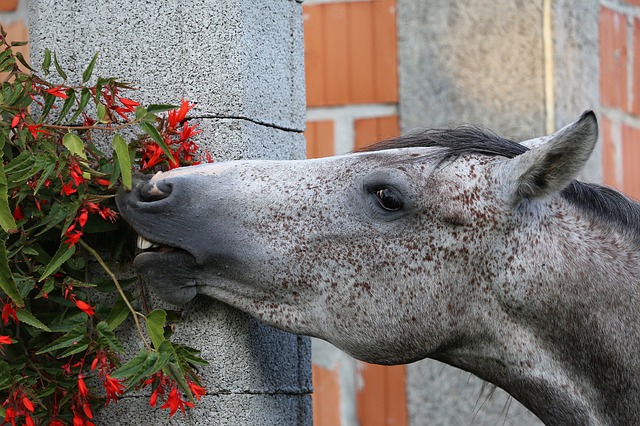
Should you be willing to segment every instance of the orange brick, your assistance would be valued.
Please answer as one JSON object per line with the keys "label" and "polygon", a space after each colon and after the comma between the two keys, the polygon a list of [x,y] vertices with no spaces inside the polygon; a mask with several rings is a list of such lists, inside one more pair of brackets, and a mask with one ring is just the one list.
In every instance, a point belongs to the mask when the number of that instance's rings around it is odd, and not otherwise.
{"label": "orange brick", "polygon": [[395,0],[378,0],[372,1],[342,2],[302,6],[305,25],[305,52],[307,87],[307,103],[309,107],[353,104],[358,103],[389,103],[398,101],[396,14]]}
{"label": "orange brick", "polygon": [[396,12],[396,0],[380,0],[373,2],[374,35],[375,59],[373,70],[375,77],[375,91],[374,102],[390,103],[398,101],[398,77]]}
{"label": "orange brick", "polygon": [[626,3],[637,6],[640,6],[640,0],[625,0]]}
{"label": "orange brick", "polygon": [[349,77],[349,103],[362,103],[373,102],[374,98],[375,86],[374,77],[375,73],[374,66],[374,38],[373,15],[373,2],[356,2],[349,5],[348,47],[349,51],[348,73]]}
{"label": "orange brick", "polygon": [[330,120],[323,121],[307,122],[307,128],[304,134],[306,140],[307,158],[317,158],[331,156],[335,154],[334,143],[334,123]]}
{"label": "orange brick", "polygon": [[622,144],[623,192],[636,200],[640,200],[640,169],[637,165],[640,160],[640,129],[639,129],[622,124]]}
{"label": "orange brick", "polygon": [[599,27],[600,67],[601,72],[600,83],[601,101],[603,105],[627,110],[627,26],[626,15],[615,12],[603,6],[600,8]]}
{"label": "orange brick", "polygon": [[348,65],[349,61],[348,38],[348,10],[349,4],[343,3],[328,3],[321,6],[325,8],[324,25],[324,49],[323,53],[325,57],[324,65],[325,85],[325,99],[326,105],[342,105],[350,102],[349,93],[349,69]]}
{"label": "orange brick", "polygon": [[308,106],[317,106],[326,104],[325,98],[324,49],[324,8],[320,5],[303,6],[304,38],[304,47],[306,90],[307,102]]}
{"label": "orange brick", "polygon": [[363,384],[357,393],[357,414],[360,426],[404,426],[408,425],[407,412],[406,389],[406,369],[404,365],[391,367],[362,363],[360,371]]}
{"label": "orange brick", "polygon": [[12,12],[16,10],[18,5],[18,0],[0,0],[0,12]]}
{"label": "orange brick", "polygon": [[388,117],[380,117],[355,120],[355,141],[354,145],[355,149],[359,149],[381,140],[399,136],[399,127],[398,116],[390,116]]}
{"label": "orange brick", "polygon": [[632,73],[633,79],[632,87],[633,93],[633,101],[631,107],[631,112],[637,115],[640,115],[640,18],[633,18],[633,46],[634,52]]}
{"label": "orange brick", "polygon": [[313,424],[316,426],[341,426],[340,413],[340,390],[339,375],[338,371],[326,369],[314,364],[312,368],[312,376],[314,392],[312,396],[313,404]]}

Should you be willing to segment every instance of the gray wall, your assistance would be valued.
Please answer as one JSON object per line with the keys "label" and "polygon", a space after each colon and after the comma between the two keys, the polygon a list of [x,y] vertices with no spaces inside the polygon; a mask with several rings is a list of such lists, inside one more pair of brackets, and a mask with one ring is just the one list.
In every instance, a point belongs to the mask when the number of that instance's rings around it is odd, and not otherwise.
{"label": "gray wall", "polygon": [[[197,142],[219,160],[243,158],[304,159],[305,146],[302,134],[305,124],[304,72],[301,3],[293,0],[262,0],[255,2],[236,0],[160,0],[156,1],[118,0],[91,2],[76,0],[29,0],[32,63],[41,63],[45,47],[57,52],[72,81],[80,81],[82,71],[97,50],[101,55],[93,76],[118,76],[135,83],[141,90],[131,96],[143,103],[179,103],[181,96],[199,105],[191,113],[204,131]],[[148,405],[148,395],[127,397],[102,412],[96,422],[103,425],[307,425],[311,424],[311,368],[309,339],[278,331],[214,300],[200,299],[185,307],[185,320],[176,331],[177,338],[198,349],[211,365],[201,371],[209,392],[187,418],[178,413],[170,422],[166,410],[154,412]],[[131,337],[130,346],[134,353],[139,342]]]}
{"label": "gray wall", "polygon": [[[488,127],[507,137],[524,140],[555,130],[576,119],[583,110],[598,107],[598,1],[592,0],[523,1],[509,0],[398,0],[398,21],[401,129],[406,131],[416,127],[435,127],[471,123]],[[494,393],[478,379],[461,371],[430,360],[409,365],[407,375],[410,424],[414,426],[427,425],[505,424],[510,425],[540,424],[539,420],[500,389]],[[597,182],[601,180],[600,155],[598,151],[583,178]]]}

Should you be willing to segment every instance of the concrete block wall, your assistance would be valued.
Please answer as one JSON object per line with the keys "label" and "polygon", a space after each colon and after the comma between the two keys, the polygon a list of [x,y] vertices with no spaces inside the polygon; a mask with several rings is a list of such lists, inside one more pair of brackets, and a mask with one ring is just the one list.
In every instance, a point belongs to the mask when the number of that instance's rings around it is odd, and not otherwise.
{"label": "concrete block wall", "polygon": [[[198,104],[188,117],[198,121],[203,131],[196,142],[219,161],[242,158],[304,159],[305,94],[301,2],[294,0],[266,0],[258,2],[188,0],[81,2],[70,0],[29,0],[28,14],[23,0],[17,8],[22,20],[29,19],[32,63],[41,63],[45,47],[55,52],[72,80],[80,80],[82,71],[97,50],[101,53],[93,76],[118,76],[135,83],[139,90],[130,97],[142,103],[178,103],[182,97]],[[204,298],[193,302],[184,308],[184,320],[176,329],[176,338],[200,350],[211,365],[200,370],[209,393],[187,416],[176,415],[170,421],[166,412],[149,408],[147,395],[125,397],[99,414],[95,424],[108,425],[276,425],[311,425],[311,347],[309,339],[278,331],[217,301]]]}

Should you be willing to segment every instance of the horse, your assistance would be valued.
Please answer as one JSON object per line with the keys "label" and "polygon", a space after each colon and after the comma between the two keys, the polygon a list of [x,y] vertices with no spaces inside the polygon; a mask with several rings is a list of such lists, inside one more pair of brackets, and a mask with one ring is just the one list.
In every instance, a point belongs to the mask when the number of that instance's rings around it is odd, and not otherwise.
{"label": "horse", "polygon": [[474,126],[416,131],[375,145],[365,151],[321,159],[293,161],[243,160],[187,167],[136,178],[132,190],[118,192],[117,201],[121,214],[139,236],[140,247],[146,249],[134,259],[135,268],[166,302],[181,305],[202,294],[218,299],[282,330],[324,339],[361,361],[388,365],[408,363],[428,357],[460,368],[502,388],[548,425],[640,424],[640,206],[615,190],[576,180],[598,141],[598,124],[594,113],[588,110],[576,121],[553,134],[519,143]]}

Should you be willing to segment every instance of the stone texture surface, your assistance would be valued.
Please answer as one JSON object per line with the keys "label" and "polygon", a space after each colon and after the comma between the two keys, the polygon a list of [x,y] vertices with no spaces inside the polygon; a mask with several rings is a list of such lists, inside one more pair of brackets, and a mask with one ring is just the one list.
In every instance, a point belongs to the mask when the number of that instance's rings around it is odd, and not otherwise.
{"label": "stone texture surface", "polygon": [[[199,105],[189,115],[198,121],[203,131],[196,142],[219,161],[244,158],[300,159],[305,157],[304,130],[305,108],[301,3],[293,0],[267,0],[258,2],[186,0],[84,2],[76,0],[29,0],[33,64],[41,63],[45,47],[56,52],[72,83],[80,80],[82,71],[97,50],[101,54],[93,76],[118,76],[134,83],[140,90],[132,97],[143,103],[177,103],[182,96]],[[96,423],[102,425],[300,425],[311,425],[311,347],[309,339],[278,331],[219,302],[204,298],[184,306],[182,323],[177,327],[176,340],[201,350],[210,365],[200,369],[209,393],[197,407],[185,417],[179,414],[169,421],[166,410],[153,412],[148,405],[148,395],[134,395],[120,400],[117,405],[101,412]],[[135,353],[140,343],[133,334],[125,337],[131,352]]]}
{"label": "stone texture surface", "polygon": [[[553,6],[553,35],[554,59],[555,124],[556,128],[560,128],[576,119],[584,110],[593,109],[598,113],[600,95],[598,82],[600,76],[598,52],[598,22],[599,0],[557,0],[552,2]],[[599,142],[585,170],[581,176],[581,180],[602,183],[602,143]]]}
{"label": "stone texture surface", "polygon": [[488,127],[506,136],[526,139],[544,132],[544,70],[542,36],[542,2],[531,2],[504,0],[458,0],[446,2],[431,0],[398,0],[398,20],[401,129],[406,130],[415,127],[435,127],[463,123],[474,123]]}
{"label": "stone texture surface", "polygon": [[205,396],[199,405],[192,409],[185,415],[178,413],[170,420],[165,410],[154,410],[149,408],[147,397],[131,398],[126,405],[120,404],[110,407],[111,417],[102,424],[110,426],[138,426],[142,425],[167,426],[208,426],[212,425],[229,426],[245,425],[250,426],[283,425],[312,425],[311,399],[310,395],[304,395],[299,399],[293,399],[285,395],[255,394],[251,395],[243,394],[220,394]]}
{"label": "stone texture surface", "polygon": [[[243,2],[235,0],[205,1],[187,1],[165,0],[142,2],[135,0],[119,0],[100,2],[34,0],[29,2],[32,44],[41,49],[34,49],[33,63],[40,64],[45,46],[57,52],[60,63],[69,70],[69,79],[78,80],[95,52],[101,53],[93,76],[110,76],[115,74],[133,82],[142,89],[136,99],[142,102],[177,103],[182,96],[199,105],[194,114],[244,118],[297,131],[304,130],[305,113],[302,24],[301,4],[291,0],[272,0],[256,2]],[[79,40],[70,46],[68,40]]]}
{"label": "stone texture surface", "polygon": [[[461,123],[472,123],[488,127],[507,137],[525,140],[545,133],[545,78],[554,78],[554,120],[556,128],[569,124],[584,110],[598,107],[598,0],[561,0],[552,2],[551,10],[554,66],[552,76],[545,76],[543,29],[543,2],[468,0],[443,2],[432,0],[398,0],[398,19],[401,127],[404,132],[416,127],[450,126]],[[497,424],[529,425],[542,424],[538,419],[500,389],[490,392],[483,382],[467,373],[431,360],[410,364],[407,371],[410,424],[414,426],[428,425]],[[581,178],[598,182],[602,179],[599,149]]]}

